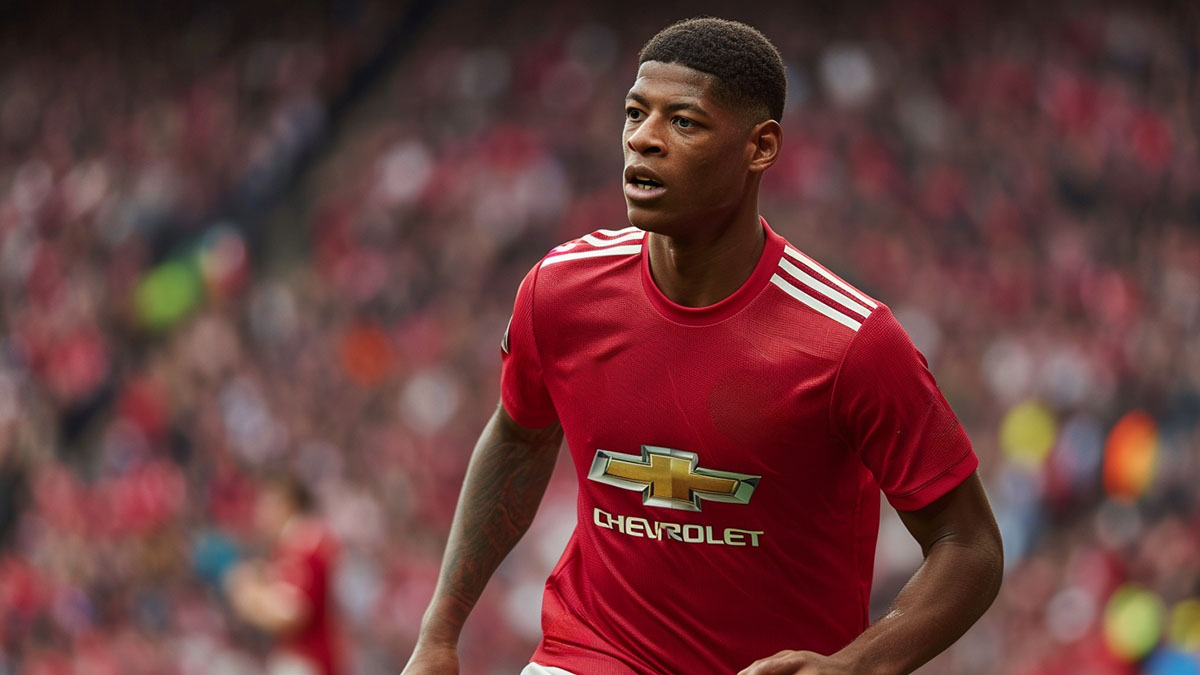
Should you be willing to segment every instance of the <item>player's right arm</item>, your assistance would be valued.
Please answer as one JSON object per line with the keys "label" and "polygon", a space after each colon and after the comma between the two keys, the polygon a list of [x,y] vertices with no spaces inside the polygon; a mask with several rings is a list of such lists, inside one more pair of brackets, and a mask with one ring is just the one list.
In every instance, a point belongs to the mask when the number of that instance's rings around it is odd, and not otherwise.
{"label": "player's right arm", "polygon": [[539,264],[526,275],[517,293],[512,316],[502,342],[501,403],[478,440],[472,456],[452,524],[437,587],[422,623],[418,644],[403,675],[453,675],[458,673],[457,645],[462,626],[496,568],[530,526],[544,493],[556,460],[563,433],[554,403],[546,386],[542,357],[535,330],[534,311]]}
{"label": "player's right arm", "polygon": [[542,499],[554,466],[562,438],[561,426],[557,423],[543,428],[527,428],[514,421],[501,404],[486,426],[473,452],[452,524],[436,590],[424,617],[417,645],[403,675],[452,675],[458,673],[457,645],[463,624],[497,567],[527,530]]}

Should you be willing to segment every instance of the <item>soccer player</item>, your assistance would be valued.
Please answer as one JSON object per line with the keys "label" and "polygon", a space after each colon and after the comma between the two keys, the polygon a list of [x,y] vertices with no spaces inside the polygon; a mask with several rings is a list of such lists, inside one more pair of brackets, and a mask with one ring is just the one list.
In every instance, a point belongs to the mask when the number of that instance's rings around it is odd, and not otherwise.
{"label": "soccer player", "polygon": [[334,634],[332,588],[333,567],[337,557],[337,546],[327,528],[314,513],[314,501],[308,488],[293,476],[281,474],[268,480],[257,499],[254,524],[273,547],[271,560],[246,562],[231,570],[225,580],[232,608],[239,616],[276,639],[276,649],[271,657],[268,672],[291,675],[335,675],[339,674],[339,647]]}
{"label": "soccer player", "polygon": [[[543,638],[525,672],[587,675],[909,673],[949,646],[986,610],[998,591],[1002,568],[1001,544],[969,441],[915,347],[886,306],[846,283],[771,230],[756,207],[760,179],[780,155],[786,78],[780,54],[760,32],[740,23],[704,18],[675,23],[652,38],[640,52],[638,74],[626,98],[624,191],[631,228],[598,231],[553,249],[523,279],[502,348],[502,403],[483,432],[467,471],[437,587],[405,674],[456,674],[459,631],[490,576],[532,521],[565,434],[579,481],[578,526],[546,585],[542,610]],[[867,613],[882,491],[924,551],[924,562],[885,617],[870,626]]]}

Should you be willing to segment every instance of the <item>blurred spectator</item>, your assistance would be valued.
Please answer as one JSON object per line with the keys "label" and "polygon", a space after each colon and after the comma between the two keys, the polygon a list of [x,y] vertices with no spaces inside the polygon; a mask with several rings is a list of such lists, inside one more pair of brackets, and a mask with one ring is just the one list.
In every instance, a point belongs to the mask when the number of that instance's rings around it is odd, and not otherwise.
{"label": "blurred spectator", "polygon": [[268,480],[258,498],[255,511],[255,523],[261,535],[271,545],[270,561],[256,560],[242,563],[230,570],[225,581],[232,607],[239,616],[275,639],[276,645],[266,670],[273,675],[335,675],[345,671],[340,667],[341,651],[336,634],[336,613],[332,601],[332,583],[336,561],[336,545],[327,529],[314,513],[314,499],[307,487],[290,475],[280,475]]}

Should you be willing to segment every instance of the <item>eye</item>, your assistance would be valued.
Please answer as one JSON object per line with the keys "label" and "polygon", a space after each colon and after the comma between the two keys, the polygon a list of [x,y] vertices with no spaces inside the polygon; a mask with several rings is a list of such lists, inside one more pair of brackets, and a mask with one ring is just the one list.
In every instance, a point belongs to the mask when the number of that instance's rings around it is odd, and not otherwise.
{"label": "eye", "polygon": [[673,120],[677,127],[684,129],[692,128],[694,126],[694,122],[688,118],[680,117],[675,117]]}
{"label": "eye", "polygon": [[643,112],[636,108],[631,107],[626,109],[626,116],[628,120],[633,121],[640,121],[643,116]]}

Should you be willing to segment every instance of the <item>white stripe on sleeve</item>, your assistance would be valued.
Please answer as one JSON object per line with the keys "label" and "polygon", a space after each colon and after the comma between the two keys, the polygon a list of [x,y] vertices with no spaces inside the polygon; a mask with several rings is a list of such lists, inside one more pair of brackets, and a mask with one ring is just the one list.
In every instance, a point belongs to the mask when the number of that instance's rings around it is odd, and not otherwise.
{"label": "white stripe on sleeve", "polygon": [[863,304],[872,309],[878,307],[877,303],[866,296],[859,291],[826,270],[820,265],[806,255],[796,250],[789,246],[785,246],[785,253],[797,260],[804,263],[831,282],[841,288],[861,301]]}
{"label": "white stripe on sleeve", "polygon": [[792,276],[809,287],[821,293],[864,318],[870,315],[871,309],[852,299],[814,278],[785,259],[780,259],[780,266]]}
{"label": "white stripe on sleeve", "polygon": [[621,242],[643,239],[645,232],[641,231],[633,231],[611,239],[599,239],[590,234],[584,236],[579,239],[596,247],[609,247]]}
{"label": "white stripe on sleeve", "polygon": [[861,322],[857,321],[825,304],[801,290],[797,289],[777,274],[772,277],[771,282],[797,300],[827,317],[857,332],[861,326]]}
{"label": "white stripe on sleeve", "polygon": [[545,258],[541,264],[542,267],[567,261],[594,257],[628,255],[641,252],[642,244],[634,244],[636,245],[617,246],[573,253],[566,253]]}

